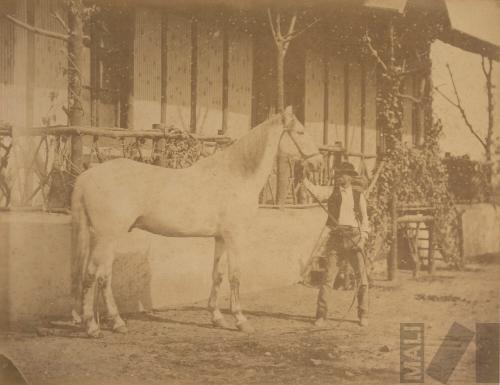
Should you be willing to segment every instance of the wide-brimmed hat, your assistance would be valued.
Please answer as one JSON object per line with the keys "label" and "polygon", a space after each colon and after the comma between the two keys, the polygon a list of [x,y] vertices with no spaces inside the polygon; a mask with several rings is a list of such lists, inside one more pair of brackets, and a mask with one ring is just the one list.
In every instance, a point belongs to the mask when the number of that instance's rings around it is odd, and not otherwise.
{"label": "wide-brimmed hat", "polygon": [[345,175],[354,176],[352,177],[358,176],[358,174],[355,169],[354,165],[348,162],[342,162],[340,165],[335,168],[335,174],[338,175]]}

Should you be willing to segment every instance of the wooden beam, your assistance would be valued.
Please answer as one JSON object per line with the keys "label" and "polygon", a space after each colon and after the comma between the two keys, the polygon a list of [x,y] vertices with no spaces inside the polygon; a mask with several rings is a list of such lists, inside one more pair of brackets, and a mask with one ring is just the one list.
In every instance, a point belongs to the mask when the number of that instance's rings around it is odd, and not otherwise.
{"label": "wooden beam", "polygon": [[[46,126],[29,128],[13,127],[0,127],[0,136],[12,136],[14,131],[15,136],[32,136],[55,135],[99,136],[113,138],[134,138],[157,139],[168,137],[177,137],[177,133],[172,135],[167,132],[158,129],[144,130],[132,130],[123,128],[109,127],[75,126],[59,126]],[[224,136],[203,136],[192,133],[188,134],[197,140],[206,141],[225,143],[233,142],[231,138]]]}
{"label": "wooden beam", "polygon": [[196,132],[197,124],[197,83],[198,61],[198,43],[197,32],[198,30],[197,25],[198,21],[196,19],[192,19],[191,22],[191,94],[190,127],[191,132]]}

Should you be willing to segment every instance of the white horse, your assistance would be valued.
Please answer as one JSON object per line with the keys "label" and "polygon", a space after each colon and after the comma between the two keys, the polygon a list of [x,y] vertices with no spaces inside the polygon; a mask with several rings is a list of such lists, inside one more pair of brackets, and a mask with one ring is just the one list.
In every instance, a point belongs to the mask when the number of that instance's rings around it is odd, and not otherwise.
{"label": "white horse", "polygon": [[127,329],[118,311],[111,289],[112,266],[114,257],[114,247],[119,237],[135,228],[170,237],[215,237],[213,280],[208,306],[215,327],[228,327],[218,307],[217,299],[223,276],[221,258],[226,251],[230,286],[230,309],[236,320],[236,325],[241,331],[249,332],[253,330],[242,312],[239,298],[241,241],[247,230],[248,224],[257,213],[259,193],[271,172],[277,151],[293,156],[299,156],[314,167],[318,166],[322,158],[311,137],[304,132],[304,128],[292,113],[290,107],[281,115],[276,115],[253,129],[249,133],[227,148],[184,169],[168,169],[125,159],[111,160],[85,171],[76,180],[72,198],[73,232],[75,249],[73,265],[73,292],[81,309],[82,318],[89,336],[96,337],[101,334],[94,316],[96,286],[102,291],[108,314],[112,321],[114,331],[125,333]]}

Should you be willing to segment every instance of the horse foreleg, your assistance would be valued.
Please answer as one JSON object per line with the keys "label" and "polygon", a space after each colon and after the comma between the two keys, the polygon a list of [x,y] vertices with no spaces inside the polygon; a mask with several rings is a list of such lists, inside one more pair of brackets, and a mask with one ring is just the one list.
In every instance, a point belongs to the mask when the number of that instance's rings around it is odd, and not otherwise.
{"label": "horse foreleg", "polygon": [[246,317],[243,315],[241,307],[239,291],[240,285],[240,262],[241,246],[231,235],[230,237],[225,238],[228,256],[228,268],[230,288],[230,309],[236,320],[236,325],[238,329],[244,332],[250,333],[254,331],[253,327],[249,323]]}
{"label": "horse foreleg", "polygon": [[215,239],[214,258],[214,262],[212,276],[212,286],[208,303],[208,308],[212,316],[212,322],[215,327],[227,328],[229,327],[219,309],[218,302],[218,297],[223,279],[224,269],[223,257],[225,250],[224,239],[217,237]]}

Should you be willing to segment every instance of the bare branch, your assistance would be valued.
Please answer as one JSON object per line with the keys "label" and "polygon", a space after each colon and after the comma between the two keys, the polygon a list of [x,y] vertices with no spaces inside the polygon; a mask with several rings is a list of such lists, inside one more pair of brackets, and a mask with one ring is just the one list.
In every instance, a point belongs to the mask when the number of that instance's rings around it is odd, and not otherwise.
{"label": "bare branch", "polygon": [[421,104],[423,100],[423,98],[417,98],[411,95],[407,94],[397,93],[396,95],[397,97],[409,100],[417,104]]}
{"label": "bare branch", "polygon": [[451,104],[456,107],[458,108],[459,107],[457,103],[452,100],[445,94],[439,89],[439,86],[435,86],[434,89],[446,100]]}
{"label": "bare branch", "polygon": [[453,87],[457,102],[456,104],[467,126],[473,135],[478,139],[485,149],[487,149],[487,145],[484,141],[475,131],[467,116],[466,112],[461,103],[460,97],[459,96],[451,69],[449,64],[447,63],[446,65],[448,70]]}
{"label": "bare branch", "polygon": [[297,31],[296,33],[286,36],[288,37],[284,40],[288,42],[296,38],[302,34],[317,23],[320,19],[315,19],[314,21],[299,31]]}
{"label": "bare branch", "polygon": [[[44,36],[68,42],[69,38],[70,38],[70,34],[66,35],[61,33],[50,31],[51,30],[42,29],[26,23],[10,15],[0,12],[0,16],[3,16],[17,26],[34,33]],[[90,37],[86,35],[83,35],[82,38],[87,45],[90,41]],[[60,23],[61,21],[64,23],[61,18]],[[65,28],[70,28],[66,26]]]}
{"label": "bare branch", "polygon": [[287,38],[289,36],[293,33],[294,29],[297,19],[297,12],[294,12],[293,16],[290,23],[289,29],[287,34]]}
{"label": "bare branch", "polygon": [[489,70],[486,69],[485,62],[485,58],[483,55],[481,58],[481,63],[482,69],[484,74],[488,81],[489,76],[490,78],[491,76],[491,72],[492,66],[491,59],[489,59]]}
{"label": "bare branch", "polygon": [[267,9],[268,19],[269,23],[273,37],[273,38],[277,44],[277,37],[273,22],[270,8]]}
{"label": "bare branch", "polygon": [[276,29],[277,37],[280,41],[283,37],[281,33],[281,15],[279,11],[278,10],[276,17]]}
{"label": "bare branch", "polygon": [[59,14],[56,12],[52,13],[51,16],[55,18],[66,32],[69,34],[71,33],[71,29],[69,27]]}
{"label": "bare branch", "polygon": [[31,32],[41,35],[62,40],[67,42],[69,38],[69,35],[65,35],[60,33],[50,31],[36,27],[19,20],[11,15],[6,14],[2,12],[1,14],[17,26],[25,29]]}
{"label": "bare branch", "polygon": [[388,72],[388,68],[384,61],[382,60],[377,51],[373,46],[371,42],[371,39],[368,34],[368,31],[365,31],[365,36],[364,34],[363,40],[366,44],[372,55],[386,72]]}
{"label": "bare branch", "polygon": [[[443,93],[437,86],[433,88],[447,101],[458,109],[463,119],[469,130],[474,136],[481,144],[485,149],[487,146],[483,139],[477,134],[469,120],[467,116],[466,112],[462,106],[456,88],[454,87],[457,102],[455,102]],[[450,72],[450,76],[452,76],[448,65],[447,65]],[[453,85],[454,83],[453,79],[452,81]]]}

